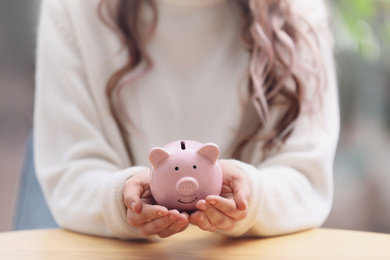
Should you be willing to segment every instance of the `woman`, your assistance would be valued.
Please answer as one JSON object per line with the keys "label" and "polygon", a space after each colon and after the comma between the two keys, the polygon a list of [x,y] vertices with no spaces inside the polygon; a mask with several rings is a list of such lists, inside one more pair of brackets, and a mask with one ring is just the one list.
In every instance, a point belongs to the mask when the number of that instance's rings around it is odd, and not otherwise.
{"label": "woman", "polygon": [[[55,219],[62,227],[83,233],[124,239],[141,238],[153,235],[166,237],[185,230],[190,223],[208,231],[217,231],[229,236],[269,236],[289,233],[321,225],[329,213],[333,196],[332,167],[338,137],[339,123],[337,93],[331,46],[324,3],[320,0],[311,1],[297,0],[232,0],[89,1],[45,0],[42,4],[38,43],[35,121],[35,150],[37,174]],[[219,144],[224,183],[221,196],[211,196],[197,203],[198,210],[190,215],[156,205],[150,194],[148,152],[153,146],[162,146],[172,141],[186,139]]]}

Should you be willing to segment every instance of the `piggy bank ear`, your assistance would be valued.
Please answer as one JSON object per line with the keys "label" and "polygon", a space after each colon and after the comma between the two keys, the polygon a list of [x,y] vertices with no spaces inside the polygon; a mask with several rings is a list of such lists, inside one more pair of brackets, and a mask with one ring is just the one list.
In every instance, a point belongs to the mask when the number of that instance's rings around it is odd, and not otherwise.
{"label": "piggy bank ear", "polygon": [[163,149],[158,147],[154,148],[149,152],[149,154],[148,158],[150,162],[154,168],[158,168],[157,167],[161,160],[169,156],[169,153]]}
{"label": "piggy bank ear", "polygon": [[219,156],[219,148],[216,144],[212,143],[206,143],[196,152],[199,154],[207,157],[213,162],[211,163],[215,163],[217,160]]}

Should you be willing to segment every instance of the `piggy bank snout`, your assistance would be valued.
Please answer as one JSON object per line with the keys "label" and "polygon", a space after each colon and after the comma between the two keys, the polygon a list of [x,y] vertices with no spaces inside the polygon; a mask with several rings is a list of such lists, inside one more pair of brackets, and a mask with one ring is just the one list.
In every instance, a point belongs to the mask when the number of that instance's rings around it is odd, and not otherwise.
{"label": "piggy bank snout", "polygon": [[179,180],[178,181],[176,185],[176,190],[179,195],[184,196],[190,196],[194,195],[198,192],[199,188],[199,185],[196,179],[191,177],[184,177]]}

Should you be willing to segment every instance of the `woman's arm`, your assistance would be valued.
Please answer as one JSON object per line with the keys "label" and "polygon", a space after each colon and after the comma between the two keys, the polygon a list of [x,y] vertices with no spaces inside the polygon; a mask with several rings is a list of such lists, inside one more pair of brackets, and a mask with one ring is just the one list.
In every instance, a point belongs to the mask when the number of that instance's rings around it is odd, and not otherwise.
{"label": "woman's arm", "polygon": [[75,35],[72,21],[65,2],[58,0],[44,0],[42,5],[38,36],[35,112],[34,122],[35,154],[37,175],[49,205],[58,224],[65,228],[79,232],[102,236],[124,238],[135,238],[144,237],[137,228],[129,225],[126,219],[126,209],[123,202],[122,191],[124,182],[132,176],[144,170],[144,167],[132,167],[120,138],[119,130],[113,120],[108,120],[109,112],[107,103],[98,103],[93,97],[93,93],[96,89],[92,89],[81,51],[79,47],[79,38]]}
{"label": "woman's arm", "polygon": [[[220,198],[213,206],[211,198],[199,203],[199,211],[190,218],[191,222],[206,230],[214,231],[220,229],[222,233],[231,236],[270,236],[284,234],[319,226],[325,221],[331,208],[333,196],[333,164],[339,133],[339,109],[335,71],[333,60],[332,44],[326,34],[319,32],[319,39],[321,56],[325,69],[327,85],[322,93],[320,109],[313,114],[302,112],[296,123],[294,131],[280,150],[271,154],[260,163],[253,165],[235,160],[227,161],[225,167],[231,172],[228,174],[244,180],[238,188],[249,192],[248,207],[241,211],[237,199],[235,205],[229,208],[229,202]],[[326,29],[327,20],[322,16],[317,16],[310,14],[312,24],[319,25]],[[221,221],[220,216],[214,212],[224,212],[226,221]],[[246,182],[251,184],[248,189]],[[247,177],[241,177],[244,172]],[[308,84],[307,89],[312,88]]]}

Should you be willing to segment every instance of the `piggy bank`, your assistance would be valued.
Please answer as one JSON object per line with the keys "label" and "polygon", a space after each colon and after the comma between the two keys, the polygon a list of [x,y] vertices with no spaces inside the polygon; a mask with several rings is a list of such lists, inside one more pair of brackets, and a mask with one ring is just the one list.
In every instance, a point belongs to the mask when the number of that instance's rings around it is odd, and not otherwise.
{"label": "piggy bank", "polygon": [[150,150],[148,158],[151,164],[151,176],[150,187],[152,195],[157,203],[170,209],[176,209],[180,211],[196,211],[195,205],[198,200],[204,199],[209,195],[220,195],[222,187],[222,171],[218,161],[219,149],[217,145],[212,143],[203,144],[195,141],[185,140],[187,141],[177,141],[167,144],[163,148],[157,147]]}

